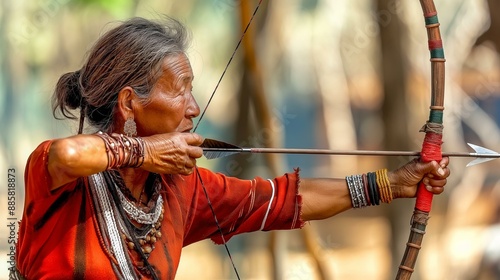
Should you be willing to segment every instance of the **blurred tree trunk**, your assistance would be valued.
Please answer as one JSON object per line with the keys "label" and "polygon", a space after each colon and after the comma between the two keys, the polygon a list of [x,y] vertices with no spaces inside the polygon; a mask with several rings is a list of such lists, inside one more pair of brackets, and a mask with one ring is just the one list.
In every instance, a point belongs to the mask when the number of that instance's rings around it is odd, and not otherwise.
{"label": "blurred tree trunk", "polygon": [[[396,4],[391,0],[376,0],[376,11],[378,23],[380,30],[381,62],[381,76],[384,94],[384,100],[382,106],[382,115],[385,126],[384,131],[384,145],[383,149],[394,150],[408,150],[410,141],[407,131],[407,125],[409,121],[406,96],[407,78],[405,55],[402,47],[403,43],[404,26],[398,16],[394,11]],[[391,267],[392,279],[397,271],[396,268],[405,249],[403,245],[406,243],[407,236],[407,232],[401,230],[407,227],[411,211],[411,207],[406,200],[404,205],[395,201],[390,206],[387,213],[391,223],[391,249],[393,258]],[[390,170],[396,167],[401,163],[396,159],[388,159],[387,166]]]}
{"label": "blurred tree trunk", "polygon": [[[258,21],[265,18],[266,7],[262,7],[260,13],[248,30],[243,40],[243,75],[239,93],[239,112],[236,130],[237,143],[247,143],[251,146],[272,147],[282,147],[282,138],[275,126],[276,118],[272,113],[264,85],[262,67],[259,62],[255,47],[258,43],[254,39],[262,37],[267,21]],[[273,279],[284,279],[283,258],[283,253],[286,249],[286,236],[279,232],[271,232],[269,243],[273,264]],[[301,230],[301,237],[314,262],[315,267],[321,279],[325,279],[324,265],[320,260],[322,250],[316,242],[311,228]],[[259,176],[277,176],[283,169],[283,156],[275,154],[265,154],[264,159],[264,164],[269,170],[266,175],[260,172]],[[252,2],[255,6],[258,1],[240,1],[241,28],[242,32],[250,20],[253,9]],[[244,172],[250,172],[239,176],[248,177],[253,177],[255,173],[252,169],[261,161],[251,155],[247,157],[242,157],[238,164]],[[256,117],[253,119],[249,116]]]}
{"label": "blurred tree trunk", "polygon": [[500,17],[494,14],[500,12],[500,1],[496,0],[488,0],[487,3],[488,3],[490,19],[490,26],[488,30],[477,39],[475,45],[479,45],[487,41],[489,41],[494,44],[495,48],[496,48],[497,52],[500,52]]}
{"label": "blurred tree trunk", "polygon": [[[266,22],[263,20],[267,11],[264,7],[260,7],[260,13],[253,21],[243,39],[242,44],[243,59],[242,68],[243,73],[240,87],[237,98],[238,102],[238,116],[235,131],[236,143],[240,144],[245,142],[245,146],[272,147],[277,147],[281,146],[280,141],[281,137],[273,133],[272,124],[272,116],[263,81],[261,66],[257,56],[255,47],[257,43],[255,39],[260,37]],[[277,176],[278,172],[284,169],[280,165],[281,156],[274,154],[267,154],[260,157],[253,155],[243,156],[237,157],[237,165],[243,172],[237,176],[244,178],[254,177],[256,166],[262,162],[261,157],[264,161],[264,165],[268,168],[267,174],[260,174],[260,176],[268,176],[272,177]],[[284,244],[282,239],[276,237],[276,233],[271,232],[269,241],[273,264],[273,275],[274,279],[282,279],[281,270],[281,250]],[[240,2],[240,16],[241,32],[243,32],[251,18],[255,5],[257,5],[257,1],[246,0]]]}
{"label": "blurred tree trunk", "polygon": [[[335,5],[323,2],[323,6],[319,7],[322,13],[329,13],[331,16],[323,16],[330,21],[326,21],[328,28],[321,26],[317,27],[315,42],[312,48],[312,56],[314,60],[315,74],[317,80],[318,96],[323,118],[320,122],[324,124],[324,129],[329,149],[338,150],[356,150],[358,141],[356,133],[348,86],[345,61],[340,52],[331,50],[342,47],[342,29],[335,28],[335,25],[341,15],[335,13],[333,9],[346,10],[345,6],[347,2],[345,2]],[[329,169],[339,174],[348,174],[354,170],[358,170],[358,157],[326,157],[330,164]]]}
{"label": "blurred tree trunk", "polygon": [[4,96],[3,98],[3,102],[0,102],[0,119],[1,117],[0,128],[0,147],[7,147],[4,152],[7,165],[12,162],[14,154],[14,150],[9,148],[11,145],[12,127],[14,119],[14,108],[13,79],[11,65],[11,41],[9,43],[7,29],[9,25],[11,11],[10,7],[11,3],[10,1],[3,1],[0,3],[2,12],[0,20],[0,59],[2,76],[0,79],[3,87],[0,91],[2,91]]}
{"label": "blurred tree trunk", "polygon": [[[243,60],[242,69],[243,73],[242,80],[237,99],[239,102],[239,111],[236,129],[235,128],[237,144],[244,142],[251,146],[256,145],[264,147],[280,146],[280,137],[272,132],[272,116],[263,83],[261,66],[256,55],[255,44],[256,46],[255,38],[258,38],[264,26],[258,22],[261,19],[265,18],[265,7],[261,7],[262,9],[252,23],[244,37],[242,43]],[[240,1],[241,31],[242,33],[250,19],[257,1],[248,1]],[[238,165],[246,174],[238,175],[245,177],[247,175],[253,177],[252,169],[256,164],[255,156],[251,155],[248,157],[241,157]],[[279,156],[275,154],[267,154],[262,156],[265,158],[265,164],[270,170],[267,175],[276,176],[279,169]]]}

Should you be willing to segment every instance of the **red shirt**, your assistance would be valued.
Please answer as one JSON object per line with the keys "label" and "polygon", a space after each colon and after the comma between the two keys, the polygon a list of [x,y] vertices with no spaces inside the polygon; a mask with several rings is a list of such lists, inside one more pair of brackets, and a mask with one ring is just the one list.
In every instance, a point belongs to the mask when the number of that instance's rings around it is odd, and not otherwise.
{"label": "red shirt", "polygon": [[[50,192],[50,176],[47,169],[48,153],[51,141],[45,141],[28,158],[25,176],[26,197],[23,217],[21,222],[17,247],[17,266],[21,274],[28,279],[116,279],[111,264],[112,260],[100,240],[100,232],[94,212],[94,207],[87,186],[72,182]],[[251,180],[241,180],[199,168],[205,186],[224,234],[226,241],[234,235],[250,231],[300,228],[303,224],[299,217],[301,202],[298,193],[298,171],[270,180],[259,178]],[[161,193],[164,203],[164,216],[161,228],[162,237],[158,239],[148,260],[155,269],[160,279],[173,279],[178,266],[182,247],[198,241],[210,238],[220,245],[222,241],[201,184],[195,172],[188,176],[172,175],[162,175],[162,184]]]}

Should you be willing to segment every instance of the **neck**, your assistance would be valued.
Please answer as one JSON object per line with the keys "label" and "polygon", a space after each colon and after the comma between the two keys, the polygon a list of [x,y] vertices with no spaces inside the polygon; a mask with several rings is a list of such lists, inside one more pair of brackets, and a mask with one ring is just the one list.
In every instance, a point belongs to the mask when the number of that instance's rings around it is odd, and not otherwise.
{"label": "neck", "polygon": [[[134,168],[125,168],[119,170],[121,176],[126,186],[130,191],[135,199],[137,200],[141,197],[141,193],[142,193],[145,186],[146,181],[150,173],[142,169]],[[143,196],[144,199],[144,193]]]}

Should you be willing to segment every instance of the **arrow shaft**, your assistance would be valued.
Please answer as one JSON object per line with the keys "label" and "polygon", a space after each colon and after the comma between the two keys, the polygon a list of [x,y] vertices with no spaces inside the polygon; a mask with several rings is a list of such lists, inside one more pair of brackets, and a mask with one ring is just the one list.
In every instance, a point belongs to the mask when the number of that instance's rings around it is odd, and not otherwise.
{"label": "arrow shaft", "polygon": [[[415,151],[383,151],[367,150],[345,151],[322,149],[311,149],[289,148],[209,148],[203,147],[204,151],[225,153],[223,152],[234,153],[268,153],[291,154],[312,154],[335,155],[347,155],[370,156],[419,156],[421,152]],[[500,154],[483,154],[477,153],[455,152],[442,153],[443,156],[452,157],[463,157],[486,158],[500,158]]]}

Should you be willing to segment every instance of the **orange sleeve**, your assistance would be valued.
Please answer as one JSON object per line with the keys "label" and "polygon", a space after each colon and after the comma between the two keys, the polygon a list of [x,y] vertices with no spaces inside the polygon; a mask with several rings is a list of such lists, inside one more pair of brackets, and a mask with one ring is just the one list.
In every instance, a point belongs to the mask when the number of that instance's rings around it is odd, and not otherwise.
{"label": "orange sleeve", "polygon": [[301,204],[301,198],[298,193],[299,181],[298,170],[273,179],[265,179],[257,177],[252,180],[243,180],[218,173],[216,174],[208,170],[199,168],[203,183],[198,180],[196,176],[190,176],[190,180],[185,182],[195,187],[191,197],[186,224],[186,234],[185,245],[210,237],[217,244],[224,243],[219,232],[203,188],[205,187],[215,214],[224,234],[226,241],[233,236],[242,233],[263,230],[293,229],[302,227],[304,223],[300,218]]}
{"label": "orange sleeve", "polygon": [[25,172],[25,202],[23,215],[19,230],[17,249],[17,265],[20,270],[27,275],[34,271],[41,272],[48,267],[37,267],[35,263],[39,264],[46,259],[45,256],[51,251],[57,252],[54,244],[60,244],[59,248],[67,247],[71,248],[75,246],[63,246],[63,240],[70,240],[74,229],[70,226],[76,224],[75,220],[77,216],[78,212],[73,210],[78,209],[82,198],[82,191],[75,192],[76,181],[67,184],[53,191],[50,190],[51,182],[51,178],[47,167],[50,147],[53,141],[49,140],[42,143],[35,149],[28,159]]}
{"label": "orange sleeve", "polygon": [[50,191],[51,179],[50,175],[48,171],[48,161],[49,151],[53,140],[47,140],[39,145],[32,153],[29,157],[27,161],[25,172],[25,182],[37,182],[36,187],[32,186],[26,186],[26,201],[31,200],[34,198],[44,198],[50,196]]}

